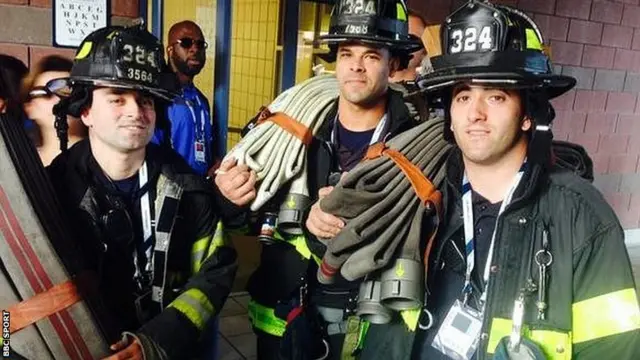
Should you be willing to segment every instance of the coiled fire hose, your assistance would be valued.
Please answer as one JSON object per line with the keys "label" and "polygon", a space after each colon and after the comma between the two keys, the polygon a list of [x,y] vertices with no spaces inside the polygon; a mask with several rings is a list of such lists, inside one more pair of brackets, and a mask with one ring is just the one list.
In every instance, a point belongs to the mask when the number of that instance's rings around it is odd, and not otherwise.
{"label": "coiled fire hose", "polygon": [[[327,242],[327,248],[318,272],[318,280],[322,283],[331,284],[338,270],[346,280],[354,280],[366,276],[375,283],[365,282],[363,286],[370,286],[366,292],[375,292],[385,306],[394,310],[420,309],[424,295],[423,280],[424,270],[420,250],[422,231],[426,216],[437,216],[441,201],[437,188],[444,180],[444,163],[451,147],[443,138],[443,119],[432,119],[397,136],[385,144],[380,143],[372,146],[367,154],[367,160],[360,163],[343,178],[329,195],[321,200],[320,209],[343,219],[346,225],[337,236]],[[435,225],[431,232],[427,253],[435,236]],[[369,319],[376,323],[387,322],[383,320]]]}
{"label": "coiled fire hose", "polygon": [[573,172],[579,176],[591,182],[594,180],[593,167],[593,163],[586,151],[581,145],[563,141],[554,141],[552,143],[552,148],[556,165],[559,167]]}
{"label": "coiled fire hose", "polygon": [[307,184],[306,157],[306,147],[321,126],[333,102],[338,97],[338,88],[337,81],[333,75],[321,75],[312,78],[283,92],[264,110],[258,123],[227,155],[225,159],[236,158],[239,164],[245,164],[257,173],[258,186],[256,199],[251,203],[251,210],[255,212],[276,195],[283,186],[290,186],[289,193],[283,205],[294,211],[305,208],[307,204],[301,204],[309,195]]}

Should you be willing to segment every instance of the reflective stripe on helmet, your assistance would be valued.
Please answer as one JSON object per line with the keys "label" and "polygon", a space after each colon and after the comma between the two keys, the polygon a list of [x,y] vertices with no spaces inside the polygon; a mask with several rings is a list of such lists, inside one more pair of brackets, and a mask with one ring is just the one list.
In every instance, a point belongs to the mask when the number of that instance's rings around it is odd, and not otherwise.
{"label": "reflective stripe on helmet", "polygon": [[542,51],[543,47],[541,42],[537,35],[537,34],[533,29],[527,28],[526,30],[525,28],[526,39],[526,43],[527,49],[538,50]]}
{"label": "reflective stripe on helmet", "polygon": [[85,41],[79,51],[77,53],[75,57],[75,59],[83,59],[87,57],[90,53],[92,48],[92,42],[88,41]]}
{"label": "reflective stripe on helmet", "polygon": [[405,9],[402,3],[398,2],[397,4],[396,2],[396,8],[397,20],[403,21],[407,21],[407,14]]}

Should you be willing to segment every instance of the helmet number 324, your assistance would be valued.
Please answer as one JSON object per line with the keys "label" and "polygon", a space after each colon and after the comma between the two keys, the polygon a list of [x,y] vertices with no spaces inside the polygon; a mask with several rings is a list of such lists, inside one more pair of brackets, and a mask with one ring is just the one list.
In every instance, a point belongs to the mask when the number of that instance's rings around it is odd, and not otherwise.
{"label": "helmet number 324", "polygon": [[136,45],[135,47],[131,44],[124,44],[123,49],[122,61],[129,64],[127,68],[127,78],[147,82],[152,82],[153,80],[152,69],[157,69],[157,64],[154,51],[150,51],[141,45]]}
{"label": "helmet number 324", "polygon": [[450,43],[451,43],[450,52],[452,54],[463,52],[471,52],[479,50],[491,50],[494,44],[492,30],[492,26],[484,26],[479,30],[475,27],[468,27],[465,29],[454,29],[450,32],[451,36]]}
{"label": "helmet number 324", "polygon": [[375,1],[371,0],[345,0],[342,4],[341,14],[353,15],[370,14],[376,14],[376,10]]}

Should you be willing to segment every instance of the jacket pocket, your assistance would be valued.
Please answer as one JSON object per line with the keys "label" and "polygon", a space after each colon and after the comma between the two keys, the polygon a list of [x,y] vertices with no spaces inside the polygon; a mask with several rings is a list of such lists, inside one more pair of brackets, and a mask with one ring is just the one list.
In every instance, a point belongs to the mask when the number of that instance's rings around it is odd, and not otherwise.
{"label": "jacket pocket", "polygon": [[[570,360],[572,357],[572,342],[571,333],[563,330],[542,328],[533,328],[523,325],[523,336],[541,347],[547,359],[552,360]],[[512,319],[498,318],[492,318],[487,349],[487,353],[493,355],[501,339],[510,335],[512,327]]]}

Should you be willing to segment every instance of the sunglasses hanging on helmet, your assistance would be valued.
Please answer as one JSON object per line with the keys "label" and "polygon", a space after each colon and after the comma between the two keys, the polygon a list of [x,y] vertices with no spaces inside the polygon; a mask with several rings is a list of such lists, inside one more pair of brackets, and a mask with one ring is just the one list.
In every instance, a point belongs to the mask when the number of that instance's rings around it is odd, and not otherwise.
{"label": "sunglasses hanging on helmet", "polygon": [[29,101],[34,99],[41,98],[48,99],[52,98],[55,94],[49,90],[50,89],[45,86],[35,86],[29,91],[28,95],[28,99]]}

